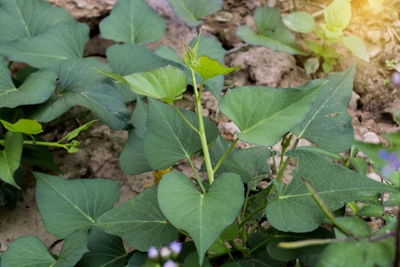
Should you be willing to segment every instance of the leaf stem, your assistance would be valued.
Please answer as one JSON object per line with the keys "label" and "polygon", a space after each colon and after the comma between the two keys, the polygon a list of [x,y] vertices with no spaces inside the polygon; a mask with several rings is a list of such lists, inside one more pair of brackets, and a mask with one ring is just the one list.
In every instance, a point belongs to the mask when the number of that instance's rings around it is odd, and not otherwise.
{"label": "leaf stem", "polygon": [[[292,157],[287,157],[286,161],[284,163],[279,169],[279,170],[276,180],[277,182],[281,182],[284,172],[287,166],[288,165],[291,158]],[[297,139],[294,144],[292,148],[292,150],[296,148],[298,144],[300,139]],[[286,151],[287,147],[285,150]]]}
{"label": "leaf stem", "polygon": [[[246,191],[246,195],[245,197],[244,204],[242,212],[242,217],[244,221],[245,217],[245,216],[248,203],[249,195],[250,191],[249,186]],[[242,244],[245,244],[247,241],[246,228],[246,224],[245,222],[242,226],[241,233]]]}
{"label": "leaf stem", "polygon": [[186,154],[186,157],[188,161],[195,176],[197,183],[201,189],[203,193],[203,194],[207,192],[206,191],[195,168],[193,162],[188,154],[187,156]]}
{"label": "leaf stem", "polygon": [[308,240],[304,240],[289,242],[282,242],[278,243],[278,247],[286,249],[295,249],[305,247],[307,246],[322,245],[328,244],[336,242],[340,242],[343,240],[335,239],[312,239]]}
{"label": "leaf stem", "polygon": [[239,140],[237,137],[228,149],[227,149],[216,165],[213,170],[214,174],[216,172],[227,156],[237,143]]}
{"label": "leaf stem", "polygon": [[[47,146],[58,147],[65,148],[66,150],[67,145],[63,144],[61,144],[54,142],[35,141],[34,141],[24,140],[23,143],[25,145],[30,145]],[[4,145],[5,144],[5,140],[0,140],[0,145]]]}
{"label": "leaf stem", "polygon": [[264,245],[269,242],[276,237],[272,236],[264,240],[251,249],[244,257],[244,258],[248,258],[252,253]]}
{"label": "leaf stem", "polygon": [[[194,71],[191,67],[189,67],[191,74],[196,101],[197,112],[199,125],[199,129],[198,129],[202,145],[203,152],[206,165],[209,182],[211,186],[214,181],[214,173],[208,148],[208,145],[206,136],[205,129],[202,112],[201,101],[201,96],[198,91],[197,86],[196,79]],[[200,87],[200,92],[202,88],[203,87]]]}
{"label": "leaf stem", "polygon": [[182,114],[180,110],[171,103],[170,104],[178,114],[186,123],[191,128],[197,133],[199,134],[199,132],[197,128]]}
{"label": "leaf stem", "polygon": [[307,189],[311,194],[313,198],[326,216],[334,225],[336,227],[341,231],[348,236],[354,237],[354,235],[337,222],[337,221],[334,215],[329,209],[322,198],[319,195],[308,182],[304,177],[301,178],[305,185]]}

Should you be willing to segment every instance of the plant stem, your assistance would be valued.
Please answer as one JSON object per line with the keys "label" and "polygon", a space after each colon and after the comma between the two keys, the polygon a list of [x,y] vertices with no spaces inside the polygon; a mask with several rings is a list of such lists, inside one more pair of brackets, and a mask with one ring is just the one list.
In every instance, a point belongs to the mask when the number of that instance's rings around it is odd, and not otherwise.
{"label": "plant stem", "polygon": [[[202,112],[201,101],[201,96],[198,91],[197,86],[194,70],[192,68],[188,68],[190,69],[193,85],[196,101],[197,112],[199,125],[199,129],[198,129],[202,145],[205,163],[206,163],[208,177],[210,186],[211,186],[214,181],[214,174],[211,161],[210,155],[209,153],[207,140],[206,136],[205,129]],[[200,92],[202,88],[203,87],[200,87]]]}
{"label": "plant stem", "polygon": [[245,223],[255,215],[262,210],[267,207],[268,203],[267,201],[265,204],[264,204],[260,207],[254,211],[249,215],[240,223],[239,227],[242,227],[244,223]]}
{"label": "plant stem", "polygon": [[188,154],[187,156],[186,154],[186,157],[191,167],[196,179],[197,183],[201,189],[203,193],[203,194],[207,192],[206,191],[195,168],[193,162]]}
{"label": "plant stem", "polygon": [[328,244],[336,242],[340,242],[343,240],[333,239],[312,239],[308,240],[304,240],[289,242],[282,242],[278,243],[278,247],[286,249],[293,249],[305,247],[307,246],[322,245]]}
{"label": "plant stem", "polygon": [[197,133],[199,134],[199,132],[197,128],[189,121],[188,120],[181,112],[180,110],[171,103],[170,104],[178,114],[187,124],[191,128]]}
{"label": "plant stem", "polygon": [[[284,172],[287,166],[288,165],[291,158],[292,157],[287,157],[286,161],[284,163],[280,168],[276,179],[277,182],[281,182]],[[292,150],[296,148],[298,144],[300,139],[297,139],[295,142],[295,143],[292,148]],[[272,189],[271,193],[273,191]]]}
{"label": "plant stem", "polygon": [[232,150],[239,140],[237,137],[228,149],[227,149],[216,165],[213,170],[214,174],[216,172],[227,156],[231,150]]}
{"label": "plant stem", "polygon": [[[248,202],[250,190],[251,189],[247,188],[246,194],[244,202],[244,204],[242,212],[242,217],[244,221],[245,217]],[[242,244],[245,244],[247,241],[246,229],[246,225],[245,222],[242,226],[241,233]]]}
{"label": "plant stem", "polygon": [[264,240],[258,244],[247,253],[244,257],[244,258],[248,258],[252,253],[264,245],[269,242],[276,237],[272,236]]}
{"label": "plant stem", "polygon": [[[46,146],[57,147],[66,148],[66,145],[53,142],[36,141],[32,141],[24,140],[23,143],[25,145],[31,145]],[[5,144],[5,140],[0,140],[0,145],[4,145]]]}

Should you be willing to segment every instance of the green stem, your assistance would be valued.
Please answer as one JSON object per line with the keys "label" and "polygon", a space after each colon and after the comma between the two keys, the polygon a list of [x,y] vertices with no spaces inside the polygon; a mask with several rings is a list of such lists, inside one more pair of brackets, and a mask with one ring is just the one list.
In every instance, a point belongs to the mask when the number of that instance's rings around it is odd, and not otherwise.
{"label": "green stem", "polygon": [[252,253],[264,245],[269,242],[276,237],[272,236],[264,240],[258,244],[247,253],[244,257],[244,258],[248,258]]}
{"label": "green stem", "polygon": [[235,242],[233,241],[229,241],[229,243],[232,247],[234,249],[238,251],[245,252],[247,252],[249,249],[245,247],[239,245]]}
{"label": "green stem", "polygon": [[268,203],[267,201],[265,204],[264,204],[260,207],[254,211],[249,215],[240,223],[239,227],[241,227],[249,220],[255,215],[262,210],[267,207]]}
{"label": "green stem", "polygon": [[[291,158],[292,157],[287,157],[286,161],[284,163],[280,168],[276,179],[277,182],[281,182],[284,172],[287,166],[288,165]],[[295,142],[295,143],[292,148],[292,150],[296,148],[298,144],[300,139],[297,139]],[[271,193],[273,191],[272,189]]]}
{"label": "green stem", "polygon": [[187,124],[191,128],[197,133],[199,134],[199,132],[197,128],[189,121],[188,120],[181,112],[180,110],[171,103],[170,104],[178,114]]}
{"label": "green stem", "polygon": [[[251,189],[247,188],[246,194],[244,202],[243,210],[242,211],[242,215],[244,221],[245,217],[245,216],[248,203],[249,196],[250,190]],[[247,228],[245,222],[242,226],[241,233],[242,244],[246,244],[247,240],[246,230]]]}
{"label": "green stem", "polygon": [[[66,147],[66,145],[53,142],[36,141],[32,141],[24,140],[23,143],[25,145],[32,145],[45,146],[56,147],[60,147],[65,149]],[[5,140],[0,140],[0,145],[4,145],[5,144]]]}
{"label": "green stem", "polygon": [[350,236],[354,237],[354,235],[337,222],[336,218],[335,217],[329,209],[323,200],[319,195],[308,182],[306,179],[302,178],[302,180],[315,201],[320,208],[327,217],[334,225],[336,227],[341,231],[348,236]]}
{"label": "green stem", "polygon": [[312,239],[310,240],[305,240],[290,242],[282,242],[278,243],[278,247],[286,249],[293,249],[300,248],[308,246],[320,245],[331,244],[329,243],[339,242],[343,240],[333,239]]}
{"label": "green stem", "polygon": [[237,143],[239,140],[237,137],[228,149],[227,149],[216,165],[213,170],[214,174],[216,172],[227,156]]}
{"label": "green stem", "polygon": [[206,191],[195,168],[193,162],[188,154],[187,156],[186,154],[186,157],[191,167],[196,179],[197,183],[201,189],[203,193],[203,194],[207,192]]}
{"label": "green stem", "polygon": [[[201,101],[201,96],[198,91],[197,89],[197,85],[194,71],[191,67],[190,70],[192,78],[194,93],[195,93],[197,112],[199,125],[199,129],[198,129],[202,145],[205,163],[206,163],[208,177],[210,186],[211,186],[214,181],[214,174],[211,161],[210,155],[209,153],[207,140],[206,136],[205,129],[202,112]],[[202,87],[201,85],[200,90],[201,92]]]}

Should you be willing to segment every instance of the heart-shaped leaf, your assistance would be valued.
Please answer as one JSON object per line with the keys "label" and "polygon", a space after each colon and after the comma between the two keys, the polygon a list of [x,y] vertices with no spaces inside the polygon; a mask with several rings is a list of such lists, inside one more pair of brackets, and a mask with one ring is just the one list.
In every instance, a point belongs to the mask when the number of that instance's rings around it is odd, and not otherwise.
{"label": "heart-shaped leaf", "polygon": [[369,55],[368,51],[365,46],[361,39],[358,38],[358,37],[351,35],[342,38],[342,41],[346,48],[350,50],[354,55],[367,62],[369,62]]}
{"label": "heart-shaped leaf", "polygon": [[[107,59],[110,66],[113,72],[119,74],[123,76],[134,73],[141,72],[145,72],[154,69],[160,68],[172,63],[174,63],[152,53],[151,50],[144,46],[136,44],[117,44],[110,46],[107,50]],[[117,86],[126,102],[133,101],[136,97],[135,93],[124,83],[116,83]]]}
{"label": "heart-shaped leaf", "polygon": [[265,46],[272,50],[285,52],[293,54],[304,54],[304,52],[297,46],[295,37],[285,26],[282,22],[280,15],[280,13],[277,9],[265,6],[256,10],[254,17],[255,23],[258,30],[258,34],[253,31],[250,27],[241,25],[237,30],[237,35],[241,38],[246,42],[253,45],[260,45]]}
{"label": "heart-shaped leaf", "polygon": [[69,267],[75,265],[87,250],[86,243],[87,245],[87,232],[83,231],[77,231],[70,235],[65,241],[62,247],[60,254],[56,261],[48,251],[46,247],[41,240],[36,237],[28,236],[21,237],[10,243],[8,250],[2,255],[2,263],[4,266],[17,267],[26,266],[47,267],[51,266],[58,267]]}
{"label": "heart-shaped leaf", "polygon": [[77,230],[88,230],[91,226],[95,224],[96,219],[109,210],[119,201],[119,189],[117,183],[109,180],[99,179],[83,180],[79,179],[75,180],[68,180],[55,176],[48,175],[41,173],[33,173],[37,179],[37,188],[36,197],[41,216],[48,232],[60,238],[65,238],[73,232]]}
{"label": "heart-shaped leaf", "polygon": [[137,175],[149,171],[153,170],[145,158],[143,149],[144,137],[146,127],[148,112],[148,105],[144,103],[142,99],[138,97],[136,105],[131,121],[135,129],[130,132],[128,137],[128,141],[125,146],[120,156],[120,160],[119,161],[121,169],[126,173],[130,175]]}
{"label": "heart-shaped leaf", "polygon": [[237,69],[240,66],[230,68],[226,67],[225,67],[216,60],[210,58],[206,56],[202,56],[198,58],[197,58],[192,67],[203,79],[203,80],[207,80],[216,76],[220,75],[224,75],[229,73]]}
{"label": "heart-shaped leaf", "polygon": [[294,127],[305,117],[321,86],[316,87],[299,90],[300,89],[275,89],[267,87],[242,87],[231,90],[229,90],[220,103],[220,110],[238,126],[241,132],[237,134],[240,140],[253,144],[268,146],[274,145],[283,135]]}
{"label": "heart-shaped leaf", "polygon": [[9,42],[26,37],[31,37],[36,36],[44,32],[48,29],[57,24],[74,20],[73,16],[68,13],[64,10],[60,8],[56,8],[47,2],[40,0],[32,0],[28,1],[22,0],[0,0],[0,46]]}
{"label": "heart-shaped leaf", "polygon": [[298,138],[305,138],[315,144],[320,148],[333,153],[337,153],[345,151],[351,146],[354,136],[351,118],[347,111],[347,107],[350,101],[352,95],[353,81],[355,66],[341,73],[332,74],[324,79],[311,81],[310,83],[304,85],[304,87],[313,87],[319,84],[322,86],[311,108],[305,118],[293,131]]}
{"label": "heart-shaped leaf", "polygon": [[[218,61],[221,64],[223,64],[224,58],[226,51],[218,41],[211,37],[202,35],[199,42],[197,56],[199,57],[203,56],[207,56]],[[177,64],[176,66],[182,69],[186,74],[189,84],[192,84],[192,80],[190,72],[188,68],[177,54],[171,47],[167,46],[159,46],[156,51],[156,54],[172,62]],[[223,86],[224,80],[223,76],[219,75],[206,81],[204,85],[205,89],[211,92],[215,96],[217,100],[221,100],[221,93]],[[197,36],[191,41],[190,45],[193,46],[197,43]],[[200,76],[196,73],[196,81],[200,82],[201,80]]]}
{"label": "heart-shaped leaf", "polygon": [[190,179],[180,172],[174,171],[165,175],[159,184],[158,193],[158,201],[162,211],[170,222],[176,227],[189,233],[196,245],[201,264],[206,251],[215,241],[226,227],[234,221],[242,205],[243,201],[244,188],[239,175],[231,173],[225,173],[219,176],[214,182],[207,193],[201,194],[194,186]]}
{"label": "heart-shaped leaf", "polygon": [[7,132],[5,136],[4,145],[4,149],[0,151],[0,179],[18,188],[19,188],[14,179],[14,173],[18,168],[20,166],[20,162],[22,153],[23,145],[23,138],[21,133]]}
{"label": "heart-shaped leaf", "polygon": [[93,69],[100,69],[105,71],[109,71],[108,67],[96,59],[91,58],[81,59],[69,60],[61,64],[57,71],[60,84],[56,92],[48,101],[41,105],[33,112],[32,117],[41,122],[47,122],[56,118],[74,106],[79,105],[87,108],[93,112],[101,120],[110,127],[114,129],[121,129],[125,128],[129,119],[129,113],[119,92],[109,80],[101,74]]}
{"label": "heart-shaped leaf", "polygon": [[[239,174],[241,176],[243,183],[247,183],[250,189],[254,189],[258,182],[264,178],[271,170],[267,161],[272,155],[271,151],[263,147],[252,147],[244,150],[233,148],[221,165],[217,171],[217,173],[230,172]],[[210,150],[210,154],[213,165],[216,165],[219,160],[231,145],[231,143],[219,136],[214,143]],[[202,170],[204,165],[203,163]]]}
{"label": "heart-shaped leaf", "polygon": [[202,18],[209,15],[214,13],[218,11],[222,8],[222,0],[167,0],[173,9],[179,20],[184,21],[188,26],[193,27],[198,25],[203,22],[199,20]]}
{"label": "heart-shaped leaf", "polygon": [[309,13],[303,12],[294,12],[285,16],[282,20],[285,26],[294,31],[302,33],[308,33],[314,31],[315,27],[315,23],[313,18]]}
{"label": "heart-shaped leaf", "polygon": [[74,22],[67,22],[54,26],[42,34],[34,37],[28,37],[17,40],[0,47],[0,53],[6,56],[9,60],[26,63],[37,68],[51,68],[56,69],[60,63],[69,59],[73,59],[82,58],[84,49],[89,37],[89,27],[85,24]]}
{"label": "heart-shaped leaf", "polygon": [[162,100],[166,102],[171,103],[177,98],[186,90],[187,84],[186,76],[184,72],[179,69],[169,65],[164,67],[140,73],[134,73],[123,77],[135,93]]}
{"label": "heart-shaped leaf", "polygon": [[38,134],[44,131],[41,124],[34,120],[22,119],[19,120],[15,123],[10,123],[6,121],[0,119],[0,123],[9,131],[23,133],[29,135]]}
{"label": "heart-shaped leaf", "polygon": [[[145,157],[150,166],[154,169],[161,170],[168,168],[180,160],[188,158],[194,153],[198,152],[202,147],[199,135],[189,126],[186,123],[171,106],[155,100],[149,100],[149,111],[147,121],[147,131],[145,131],[143,148]],[[207,140],[210,144],[218,135],[218,130],[214,124],[208,119],[204,118],[205,129]],[[180,109],[180,111],[192,125],[198,126],[198,121],[197,114],[193,112]]]}
{"label": "heart-shaped leaf", "polygon": [[348,202],[358,200],[371,193],[390,192],[394,190],[382,183],[377,182],[369,178],[354,172],[323,157],[308,150],[297,149],[288,153],[288,155],[296,157],[298,161],[298,166],[296,170],[292,172],[293,178],[289,185],[285,186],[277,198],[269,203],[266,209],[266,215],[271,225],[278,230],[288,232],[308,232],[317,228],[326,216],[316,203],[300,178],[304,177],[325,202],[329,209],[333,211],[338,209]]}
{"label": "heart-shaped leaf", "polygon": [[144,191],[134,198],[112,209],[101,216],[98,220],[97,226],[101,227],[106,232],[110,234],[117,235],[124,239],[129,245],[138,250],[142,251],[146,251],[152,246],[161,247],[167,245],[178,238],[178,232],[166,219],[159,207],[157,200],[157,187],[154,186]]}
{"label": "heart-shaped leaf", "polygon": [[93,227],[90,231],[88,235],[88,247],[89,253],[84,254],[82,258],[76,266],[77,267],[96,267],[100,266],[109,267],[125,267],[129,254],[126,252],[121,238],[106,233],[98,227]]}
{"label": "heart-shaped leaf", "polygon": [[100,22],[100,29],[102,37],[106,39],[111,39],[117,42],[123,42],[132,44],[146,42],[154,42],[161,38],[165,34],[166,26],[165,20],[158,15],[144,0],[118,0],[109,16]]}
{"label": "heart-shaped leaf", "polygon": [[29,105],[42,103],[48,99],[52,94],[56,86],[56,75],[53,71],[47,70],[40,70],[30,75],[21,86],[17,88],[14,84],[7,66],[7,64],[4,58],[0,57],[0,108],[5,107],[12,108],[23,105]]}

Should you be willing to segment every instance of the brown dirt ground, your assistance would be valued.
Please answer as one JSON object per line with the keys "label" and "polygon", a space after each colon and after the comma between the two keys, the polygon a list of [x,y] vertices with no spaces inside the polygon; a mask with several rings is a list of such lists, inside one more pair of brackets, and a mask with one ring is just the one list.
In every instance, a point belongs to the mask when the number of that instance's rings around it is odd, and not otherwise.
{"label": "brown dirt ground", "polygon": [[[342,57],[334,71],[342,71],[356,60],[357,64],[353,98],[348,110],[352,117],[357,139],[377,143],[385,143],[382,133],[400,130],[399,126],[393,121],[392,113],[400,108],[400,91],[390,85],[384,85],[384,80],[390,78],[394,70],[386,67],[385,60],[394,60],[397,70],[400,71],[400,36],[399,3],[385,6],[380,10],[373,10],[367,6],[366,0],[353,1],[353,11],[352,22],[346,31],[362,38],[367,46],[371,59],[369,64],[356,59],[342,47],[338,47]],[[52,150],[55,161],[62,171],[65,178],[79,177],[90,178],[107,178],[118,182],[121,189],[121,203],[132,198],[152,182],[152,173],[147,173],[136,176],[128,176],[118,168],[118,157],[127,138],[127,131],[113,131],[98,123],[80,137],[82,141],[81,151],[75,154],[69,154],[61,150]],[[225,88],[246,85],[265,85],[273,87],[293,87],[299,85],[312,78],[306,74],[302,66],[306,58],[272,51],[263,47],[253,47],[246,51],[238,51],[227,55],[225,64],[229,66],[241,65],[241,69],[226,77]],[[283,15],[293,11],[293,0],[255,0],[251,1],[235,0],[225,0],[223,10],[206,18],[201,26],[202,33],[215,36],[227,50],[242,46],[244,42],[234,34],[238,26],[244,24],[255,27],[252,17],[255,9],[266,4],[279,8]],[[2,250],[6,249],[7,243],[22,235],[34,235],[40,237],[48,247],[58,239],[46,233],[35,203],[35,184],[30,182],[31,186],[23,189],[23,200],[19,202],[15,211],[10,211],[3,207],[0,208],[0,241]],[[92,37],[85,51],[86,56],[97,56],[104,57],[106,48],[114,42],[101,39],[98,33],[97,25],[101,18],[107,15],[115,0],[71,0],[65,1],[47,0],[58,5],[63,5],[80,20],[89,23],[92,29]],[[190,40],[196,35],[196,29],[187,27],[184,23],[178,21],[165,0],[147,0],[168,22],[167,35],[154,44],[148,45],[153,50],[160,44],[173,46],[180,54],[181,48],[181,39]],[[236,126],[219,113],[216,99],[209,93],[205,91],[203,104],[205,111],[217,124],[223,136],[233,140]],[[297,9],[317,14],[329,1],[296,0]],[[46,140],[55,140],[82,123],[79,118],[58,127],[51,133],[45,136]],[[193,109],[191,94],[186,94],[180,105]],[[191,176],[191,170],[184,161],[177,164],[176,168]],[[309,36],[298,36],[299,46]],[[201,158],[194,163],[200,169]],[[325,75],[319,72],[312,77],[321,77]]]}

